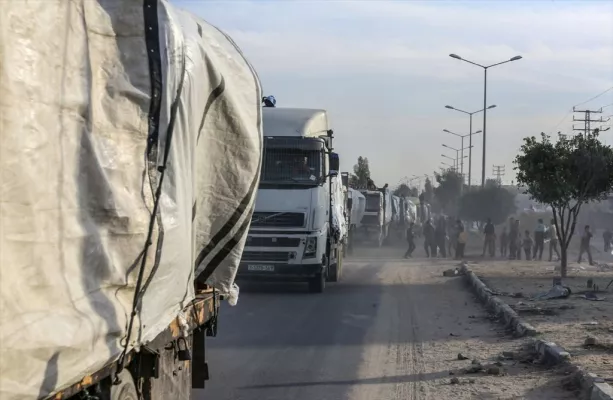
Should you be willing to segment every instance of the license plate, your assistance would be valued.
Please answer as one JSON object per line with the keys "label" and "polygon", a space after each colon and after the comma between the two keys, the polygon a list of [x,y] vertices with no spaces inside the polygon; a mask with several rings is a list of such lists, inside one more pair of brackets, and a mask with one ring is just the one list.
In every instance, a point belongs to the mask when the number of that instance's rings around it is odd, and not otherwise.
{"label": "license plate", "polygon": [[274,265],[266,265],[257,264],[253,265],[248,265],[247,268],[248,271],[257,271],[274,272]]}

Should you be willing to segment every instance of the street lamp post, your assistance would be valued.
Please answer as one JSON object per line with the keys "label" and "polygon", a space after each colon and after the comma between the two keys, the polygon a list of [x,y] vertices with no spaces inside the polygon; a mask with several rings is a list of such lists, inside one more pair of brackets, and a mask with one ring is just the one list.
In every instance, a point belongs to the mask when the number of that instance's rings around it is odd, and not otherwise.
{"label": "street lamp post", "polygon": [[[464,138],[477,134],[481,132],[481,130],[480,130],[476,132],[463,135],[445,129],[442,131],[449,133],[458,137],[461,139],[461,150],[462,148],[461,154],[462,158],[461,169],[461,175],[464,176],[463,167],[463,161],[464,157],[463,150],[465,149],[464,144]],[[469,187],[470,185],[470,155],[472,147],[472,144],[469,144]]]}
{"label": "street lamp post", "polygon": [[473,133],[472,130],[472,116],[487,109],[491,109],[497,107],[496,105],[492,105],[484,109],[479,110],[474,112],[469,112],[453,107],[449,105],[446,105],[445,108],[461,112],[465,114],[469,115],[469,135],[468,133],[469,139],[469,161],[468,180],[468,184],[469,190],[471,187],[471,181],[472,175],[471,177],[472,167],[472,135],[477,133],[482,132],[481,130]]}
{"label": "street lamp post", "polygon": [[[457,165],[456,166],[456,173],[459,168],[460,164],[460,160],[461,160],[463,164],[463,159],[465,158],[463,155],[463,150],[468,149],[468,147],[466,148],[463,147],[459,149],[449,146],[445,144],[442,144],[442,146],[451,150],[456,151],[456,156],[455,160]],[[462,155],[460,157],[460,153],[461,151]]]}
{"label": "street lamp post", "polygon": [[[452,157],[450,157],[444,154],[441,154],[441,156],[446,158],[452,161],[453,163],[453,165],[446,164],[451,168],[454,170],[457,170],[456,163],[457,159]],[[444,161],[443,163],[445,164]]]}
{"label": "street lamp post", "polygon": [[492,67],[504,64],[509,62],[516,61],[522,59],[522,56],[515,56],[505,61],[504,61],[486,66],[467,60],[455,54],[450,54],[449,56],[456,59],[466,62],[484,69],[484,87],[483,110],[483,146],[482,169],[482,187],[486,186],[485,185],[486,157],[486,123],[487,97],[487,70]]}

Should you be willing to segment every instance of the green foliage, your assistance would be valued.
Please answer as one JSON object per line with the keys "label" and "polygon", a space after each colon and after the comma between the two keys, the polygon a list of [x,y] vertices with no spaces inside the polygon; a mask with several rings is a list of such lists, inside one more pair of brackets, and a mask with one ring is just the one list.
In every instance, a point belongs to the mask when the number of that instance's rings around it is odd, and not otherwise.
{"label": "green foliage", "polygon": [[366,188],[370,179],[370,174],[369,163],[368,158],[359,156],[357,162],[353,168],[354,173],[350,177],[349,183],[351,187],[358,188]]}
{"label": "green foliage", "polygon": [[394,190],[393,194],[397,196],[404,197],[418,197],[419,193],[418,194],[418,189],[415,187],[410,187],[406,184],[402,183]]}
{"label": "green foliage", "polygon": [[436,178],[438,185],[434,190],[434,195],[443,210],[447,208],[448,205],[456,203],[459,198],[462,191],[463,180],[461,174],[451,169],[436,174]]}
{"label": "green foliage", "polygon": [[514,213],[516,209],[515,204],[515,195],[506,189],[498,185],[496,181],[487,182],[484,188],[476,188],[462,195],[459,202],[459,214],[461,218],[473,221],[484,221],[488,218],[491,218],[493,223],[497,225],[506,221],[508,217]]}
{"label": "green foliage", "polygon": [[432,201],[434,197],[434,191],[432,183],[429,178],[426,178],[424,186],[424,190],[420,196],[420,201],[428,203],[432,203]]}
{"label": "green foliage", "polygon": [[578,209],[581,204],[591,201],[605,199],[613,186],[613,174],[611,174],[613,165],[613,150],[599,141],[596,133],[587,136],[579,135],[572,137],[562,136],[554,143],[548,135],[541,134],[541,141],[537,140],[534,136],[525,138],[520,153],[514,161],[518,184],[527,186],[527,192],[532,198],[541,203],[550,205],[558,208],[576,205]]}
{"label": "green foliage", "polygon": [[527,193],[536,201],[551,206],[562,251],[562,276],[566,276],[567,250],[575,230],[577,218],[583,204],[592,201],[605,199],[613,187],[613,149],[598,140],[598,130],[591,134],[571,136],[561,135],[554,143],[549,135],[541,134],[540,140],[533,136],[525,138],[520,153],[515,160],[518,185],[524,185]]}

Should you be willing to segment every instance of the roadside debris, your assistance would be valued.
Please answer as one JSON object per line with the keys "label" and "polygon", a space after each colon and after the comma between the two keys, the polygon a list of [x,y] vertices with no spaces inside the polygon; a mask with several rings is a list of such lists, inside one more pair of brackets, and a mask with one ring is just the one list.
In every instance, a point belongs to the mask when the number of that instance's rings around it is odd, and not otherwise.
{"label": "roadside debris", "polygon": [[446,277],[453,277],[457,276],[462,275],[462,272],[457,268],[453,269],[448,269],[443,272],[443,276]]}
{"label": "roadside debris", "polygon": [[468,360],[469,358],[465,356],[461,353],[458,353],[457,358],[459,360]]}
{"label": "roadside debris", "polygon": [[563,298],[568,298],[572,292],[570,288],[565,286],[558,285],[554,285],[549,291],[538,294],[531,299],[534,300],[547,300]]}
{"label": "roadside debris", "polygon": [[581,297],[587,300],[594,301],[603,301],[607,298],[602,297],[602,298],[597,296],[594,292],[585,292]]}
{"label": "roadside debris", "polygon": [[585,340],[584,342],[584,346],[595,346],[598,342],[596,338],[592,336],[588,336]]}

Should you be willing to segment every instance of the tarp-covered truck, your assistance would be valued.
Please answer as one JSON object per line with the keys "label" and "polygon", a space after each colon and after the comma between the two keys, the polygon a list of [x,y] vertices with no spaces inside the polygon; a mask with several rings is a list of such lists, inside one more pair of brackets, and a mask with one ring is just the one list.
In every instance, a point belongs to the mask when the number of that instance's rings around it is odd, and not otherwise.
{"label": "tarp-covered truck", "polygon": [[237,289],[233,283],[252,215],[261,166],[262,128],[260,84],[255,72],[231,39],[213,26],[160,0],[48,0],[2,2],[0,19],[0,399],[5,400],[50,398],[127,399],[190,399],[191,387],[202,387],[207,376],[204,348],[204,334],[213,334],[220,297],[236,301]]}

